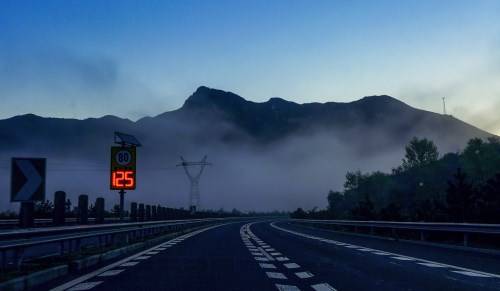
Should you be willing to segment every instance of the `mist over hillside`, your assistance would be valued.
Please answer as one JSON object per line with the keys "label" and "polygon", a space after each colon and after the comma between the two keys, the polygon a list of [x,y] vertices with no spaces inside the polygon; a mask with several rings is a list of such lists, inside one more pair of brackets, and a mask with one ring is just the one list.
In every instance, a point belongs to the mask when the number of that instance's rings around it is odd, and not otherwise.
{"label": "mist over hillside", "polygon": [[175,207],[187,207],[189,192],[189,182],[182,168],[176,167],[182,155],[187,161],[199,161],[205,154],[214,165],[205,169],[200,181],[201,204],[204,209],[274,210],[293,210],[299,207],[326,207],[326,194],[331,189],[341,189],[346,171],[359,170],[369,172],[376,170],[388,171],[401,164],[404,147],[413,136],[426,137],[434,141],[441,153],[461,151],[468,139],[474,137],[484,138],[492,135],[452,117],[415,109],[389,96],[370,96],[351,103],[298,104],[275,97],[264,103],[254,103],[230,92],[200,87],[186,100],[184,105],[177,110],[141,119],[136,122],[111,116],[83,120],[44,118],[29,114],[0,121],[0,204],[3,208],[18,209],[18,203],[9,203],[10,187],[10,157],[47,157],[47,198],[52,200],[54,191],[65,190],[75,205],[78,194],[88,194],[91,204],[98,197],[106,197],[106,208],[118,203],[118,192],[109,190],[109,157],[115,131],[134,134],[144,146],[138,148],[137,189],[126,193],[125,200]]}

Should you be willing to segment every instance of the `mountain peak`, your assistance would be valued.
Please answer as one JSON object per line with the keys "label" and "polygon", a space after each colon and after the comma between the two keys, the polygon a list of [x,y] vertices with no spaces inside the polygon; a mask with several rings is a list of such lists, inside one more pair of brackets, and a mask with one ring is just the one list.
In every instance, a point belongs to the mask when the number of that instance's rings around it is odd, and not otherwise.
{"label": "mountain peak", "polygon": [[198,108],[196,109],[219,108],[232,107],[240,105],[244,102],[248,102],[246,100],[239,96],[233,93],[220,90],[216,89],[209,88],[204,86],[200,86],[185,102],[182,108],[187,110],[187,108],[191,109]]}

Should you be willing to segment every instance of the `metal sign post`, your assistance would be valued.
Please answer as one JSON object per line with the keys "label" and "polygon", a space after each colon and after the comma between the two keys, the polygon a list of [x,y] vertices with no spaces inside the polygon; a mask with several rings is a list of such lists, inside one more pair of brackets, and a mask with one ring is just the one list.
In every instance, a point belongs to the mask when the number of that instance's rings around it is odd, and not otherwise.
{"label": "metal sign post", "polygon": [[136,147],[141,146],[138,140],[134,136],[122,133],[115,132],[115,143],[122,145],[120,147],[111,147],[111,158],[110,181],[110,190],[119,190],[120,198],[120,222],[124,222],[124,196],[126,192],[125,190],[134,190],[136,187]]}

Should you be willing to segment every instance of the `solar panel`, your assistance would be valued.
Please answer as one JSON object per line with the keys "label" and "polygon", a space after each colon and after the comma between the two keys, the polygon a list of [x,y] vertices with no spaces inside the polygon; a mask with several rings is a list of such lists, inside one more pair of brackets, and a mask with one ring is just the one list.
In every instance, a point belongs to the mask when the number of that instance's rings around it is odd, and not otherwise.
{"label": "solar panel", "polygon": [[140,142],[132,135],[118,132],[115,132],[115,143],[124,145],[137,146],[142,146]]}

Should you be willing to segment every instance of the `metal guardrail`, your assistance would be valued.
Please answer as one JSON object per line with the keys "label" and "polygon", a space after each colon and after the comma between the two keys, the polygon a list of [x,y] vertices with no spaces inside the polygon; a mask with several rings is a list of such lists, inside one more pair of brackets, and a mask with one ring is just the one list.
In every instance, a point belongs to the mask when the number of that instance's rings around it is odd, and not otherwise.
{"label": "metal guardrail", "polygon": [[24,254],[27,249],[50,245],[58,245],[58,255],[62,256],[66,253],[70,253],[74,252],[77,256],[81,255],[83,240],[93,239],[98,247],[111,243],[114,244],[118,242],[128,242],[132,239],[141,239],[163,233],[183,230],[188,228],[208,225],[243,218],[209,218],[206,219],[172,220],[164,221],[144,222],[120,224],[88,225],[54,227],[38,229],[18,230],[8,232],[0,233],[0,240],[1,266],[3,270],[10,262],[16,268],[20,267],[24,258]]}
{"label": "metal guardrail", "polygon": [[479,234],[498,235],[500,234],[500,224],[483,224],[461,223],[436,223],[414,222],[392,222],[370,221],[358,221],[336,220],[318,220],[296,219],[290,219],[294,223],[308,225],[329,225],[354,227],[356,232],[358,227],[370,228],[370,234],[373,235],[376,228],[388,229],[392,230],[393,237],[397,239],[397,230],[415,230],[420,232],[420,240],[425,242],[425,236],[426,232],[434,231],[459,233],[463,234],[463,242],[464,246],[469,246],[469,234],[475,233]]}

